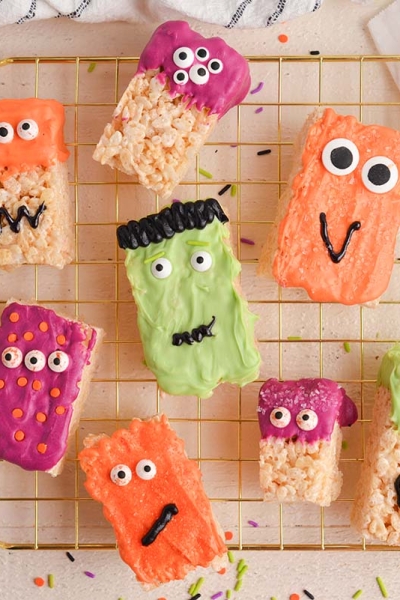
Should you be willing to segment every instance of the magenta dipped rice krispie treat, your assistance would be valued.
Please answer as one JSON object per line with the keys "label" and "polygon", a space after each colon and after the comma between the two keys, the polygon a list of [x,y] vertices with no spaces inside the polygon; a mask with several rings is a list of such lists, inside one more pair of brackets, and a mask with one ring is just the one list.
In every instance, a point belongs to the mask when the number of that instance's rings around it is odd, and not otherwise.
{"label": "magenta dipped rice krispie treat", "polygon": [[220,38],[206,38],[195,32],[183,21],[169,21],[157,28],[141,55],[137,71],[114,111],[112,122],[107,125],[92,158],[119,170],[131,176],[145,187],[153,190],[163,197],[168,197],[184,176],[191,160],[205,142],[220,118],[233,107],[243,101],[250,88],[250,75],[247,61]]}
{"label": "magenta dipped rice krispie treat", "polygon": [[93,369],[93,360],[103,331],[80,322],[59,316],[53,311],[43,307],[12,302],[4,310],[1,317],[0,340],[0,398],[1,412],[0,458],[18,465],[27,470],[45,471],[55,476],[60,473],[64,456],[67,450],[68,440],[76,430]]}
{"label": "magenta dipped rice krispie treat", "polygon": [[261,388],[259,396],[258,415],[261,433],[260,450],[260,481],[264,494],[264,500],[284,502],[309,501],[322,506],[329,506],[339,495],[342,484],[342,474],[338,468],[342,439],[341,426],[351,426],[357,419],[357,407],[337,383],[328,379],[301,379],[297,381],[280,382],[276,379],[269,379]]}

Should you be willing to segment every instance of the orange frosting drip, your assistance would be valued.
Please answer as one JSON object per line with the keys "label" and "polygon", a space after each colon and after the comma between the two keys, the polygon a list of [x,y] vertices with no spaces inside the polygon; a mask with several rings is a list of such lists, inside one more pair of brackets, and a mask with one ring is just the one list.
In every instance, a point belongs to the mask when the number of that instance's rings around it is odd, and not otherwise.
{"label": "orange frosting drip", "polygon": [[[14,138],[10,143],[0,144],[0,171],[7,168],[6,172],[0,173],[0,181],[5,180],[16,173],[23,172],[41,166],[46,168],[54,164],[56,160],[63,162],[67,160],[69,153],[65,145],[63,137],[63,129],[65,118],[63,105],[56,101],[30,98],[32,99],[8,99],[0,100],[0,122],[10,123],[14,130]],[[33,119],[38,125],[40,134],[34,139],[29,141],[20,138],[17,133],[17,124],[24,119]]]}
{"label": "orange frosting drip", "polygon": [[[400,179],[392,191],[382,194],[376,194],[368,190],[362,183],[361,170],[366,161],[375,156],[385,156],[392,160],[400,170],[400,132],[381,126],[360,124],[355,117],[338,115],[331,109],[327,109],[321,118],[312,125],[309,131],[302,157],[303,168],[294,179],[292,187],[292,197],[286,214],[279,227],[278,249],[273,264],[273,275],[283,287],[303,287],[314,301],[337,302],[350,305],[371,301],[382,295],[388,285],[393,265],[396,236],[400,221]],[[324,168],[321,158],[322,151],[326,144],[336,138],[347,138],[356,144],[360,155],[358,166],[351,174],[343,176],[333,175]],[[319,217],[322,211],[326,214],[330,239],[336,250],[341,248],[350,224],[359,220],[362,228],[354,233],[345,256],[339,264],[333,263],[321,238]]]}

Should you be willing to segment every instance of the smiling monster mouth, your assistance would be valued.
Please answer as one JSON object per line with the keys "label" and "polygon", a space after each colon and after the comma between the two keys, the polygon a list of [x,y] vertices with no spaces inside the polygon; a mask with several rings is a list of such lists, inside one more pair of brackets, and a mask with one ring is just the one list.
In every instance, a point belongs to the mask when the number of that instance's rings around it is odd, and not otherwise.
{"label": "smiling monster mouth", "polygon": [[353,233],[361,228],[361,224],[360,221],[352,222],[347,231],[346,236],[341,249],[339,252],[335,252],[332,244],[329,237],[327,219],[325,213],[320,213],[320,221],[321,227],[320,231],[321,237],[328,251],[330,257],[332,261],[336,264],[340,262],[344,257],[346,253],[352,237]]}
{"label": "smiling monster mouth", "polygon": [[199,343],[206,337],[213,337],[212,328],[215,323],[217,317],[213,316],[211,322],[207,325],[201,325],[190,332],[187,331],[182,333],[174,333],[172,337],[172,344],[175,346],[180,346],[184,343],[191,345],[195,342]]}
{"label": "smiling monster mouth", "polygon": [[167,504],[162,510],[160,517],[154,522],[152,526],[149,530],[142,538],[141,542],[143,546],[148,546],[152,544],[156,539],[160,533],[164,530],[167,525],[172,519],[179,512],[177,506],[174,504]]}

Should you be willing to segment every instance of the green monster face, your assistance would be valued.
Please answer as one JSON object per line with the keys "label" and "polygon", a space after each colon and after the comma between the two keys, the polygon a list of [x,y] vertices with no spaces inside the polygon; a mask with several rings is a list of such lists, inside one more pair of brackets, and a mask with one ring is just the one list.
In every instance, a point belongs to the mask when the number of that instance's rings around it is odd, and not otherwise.
{"label": "green monster face", "polygon": [[159,385],[165,392],[175,395],[196,395],[203,398],[211,396],[214,387],[223,382],[245,385],[258,377],[260,358],[254,342],[254,325],[256,318],[248,309],[246,301],[239,294],[234,283],[241,269],[240,264],[233,255],[229,242],[229,231],[224,225],[228,220],[217,200],[209,199],[205,201],[172,204],[159,213],[118,228],[119,245],[126,250],[126,269],[138,310],[138,321],[147,365],[156,375]]}

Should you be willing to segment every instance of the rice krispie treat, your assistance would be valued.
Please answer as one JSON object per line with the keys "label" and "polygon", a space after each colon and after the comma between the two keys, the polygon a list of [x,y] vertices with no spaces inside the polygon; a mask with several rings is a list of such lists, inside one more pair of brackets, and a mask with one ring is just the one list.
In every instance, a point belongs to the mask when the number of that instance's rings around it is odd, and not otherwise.
{"label": "rice krispie treat", "polygon": [[400,185],[398,174],[400,163],[400,132],[379,125],[363,125],[353,116],[339,115],[329,108],[322,113],[317,110],[308,119],[297,143],[293,169],[285,192],[280,200],[276,222],[261,255],[259,273],[266,274],[272,274],[282,287],[303,287],[314,301],[337,302],[348,305],[377,302],[388,286],[393,266],[396,237],[400,220]]}
{"label": "rice krispie treat", "polygon": [[153,371],[161,388],[167,393],[177,395],[196,395],[202,398],[209,397],[218,383],[229,382],[243,386],[258,377],[260,358],[254,339],[254,326],[256,318],[249,310],[246,302],[235,284],[242,267],[233,254],[229,241],[228,219],[220,205],[215,199],[185,203],[177,202],[157,213],[119,227],[117,232],[119,244],[126,252],[125,266],[138,310],[138,322],[147,366]]}
{"label": "rice krispie treat", "polygon": [[52,310],[39,306],[11,302],[4,310],[1,317],[0,338],[0,399],[1,413],[0,458],[18,465],[27,470],[45,471],[55,476],[61,472],[68,442],[76,430],[91,377],[97,347],[102,336],[102,331],[80,322],[59,316]]}
{"label": "rice krispie treat", "polygon": [[104,515],[114,528],[121,557],[134,571],[138,580],[147,587],[153,587],[173,580],[182,579],[192,570],[199,566],[220,569],[226,561],[226,551],[222,531],[213,514],[210,502],[203,489],[201,473],[195,461],[189,460],[184,449],[184,443],[170,427],[166,417],[162,415],[143,421],[134,418],[128,429],[120,429],[111,436],[90,436],[84,440],[85,449],[79,454],[80,463],[87,476],[85,487],[93,498],[104,505]]}
{"label": "rice krispie treat", "polygon": [[220,38],[206,38],[195,32],[183,21],[169,21],[157,28],[141,55],[137,72],[131,81],[114,112],[112,122],[107,125],[92,158],[102,163],[118,169],[131,176],[145,187],[154,190],[163,198],[168,197],[184,176],[191,160],[205,142],[219,119],[229,110],[243,101],[250,88],[250,75],[247,61]]}
{"label": "rice krispie treat", "polygon": [[374,409],[360,479],[357,485],[351,519],[353,526],[368,540],[378,540],[393,545],[400,546],[400,436],[399,432],[400,420],[400,345],[396,345],[383,357],[378,376]]}
{"label": "rice krispie treat", "polygon": [[74,244],[73,213],[73,204],[70,199],[68,189],[68,175],[66,161],[69,155],[63,139],[64,107],[56,101],[32,98],[19,100],[0,100],[0,268],[10,270],[23,264],[44,264],[61,268],[72,260]]}
{"label": "rice krispie treat", "polygon": [[339,495],[342,484],[342,474],[338,467],[342,441],[341,427],[350,426],[356,421],[358,415],[356,406],[337,383],[327,379],[301,379],[297,381],[280,382],[276,379],[269,379],[261,388],[259,396],[258,415],[261,433],[260,450],[260,481],[265,501],[291,502],[296,501],[308,501],[323,506],[329,506]]}

